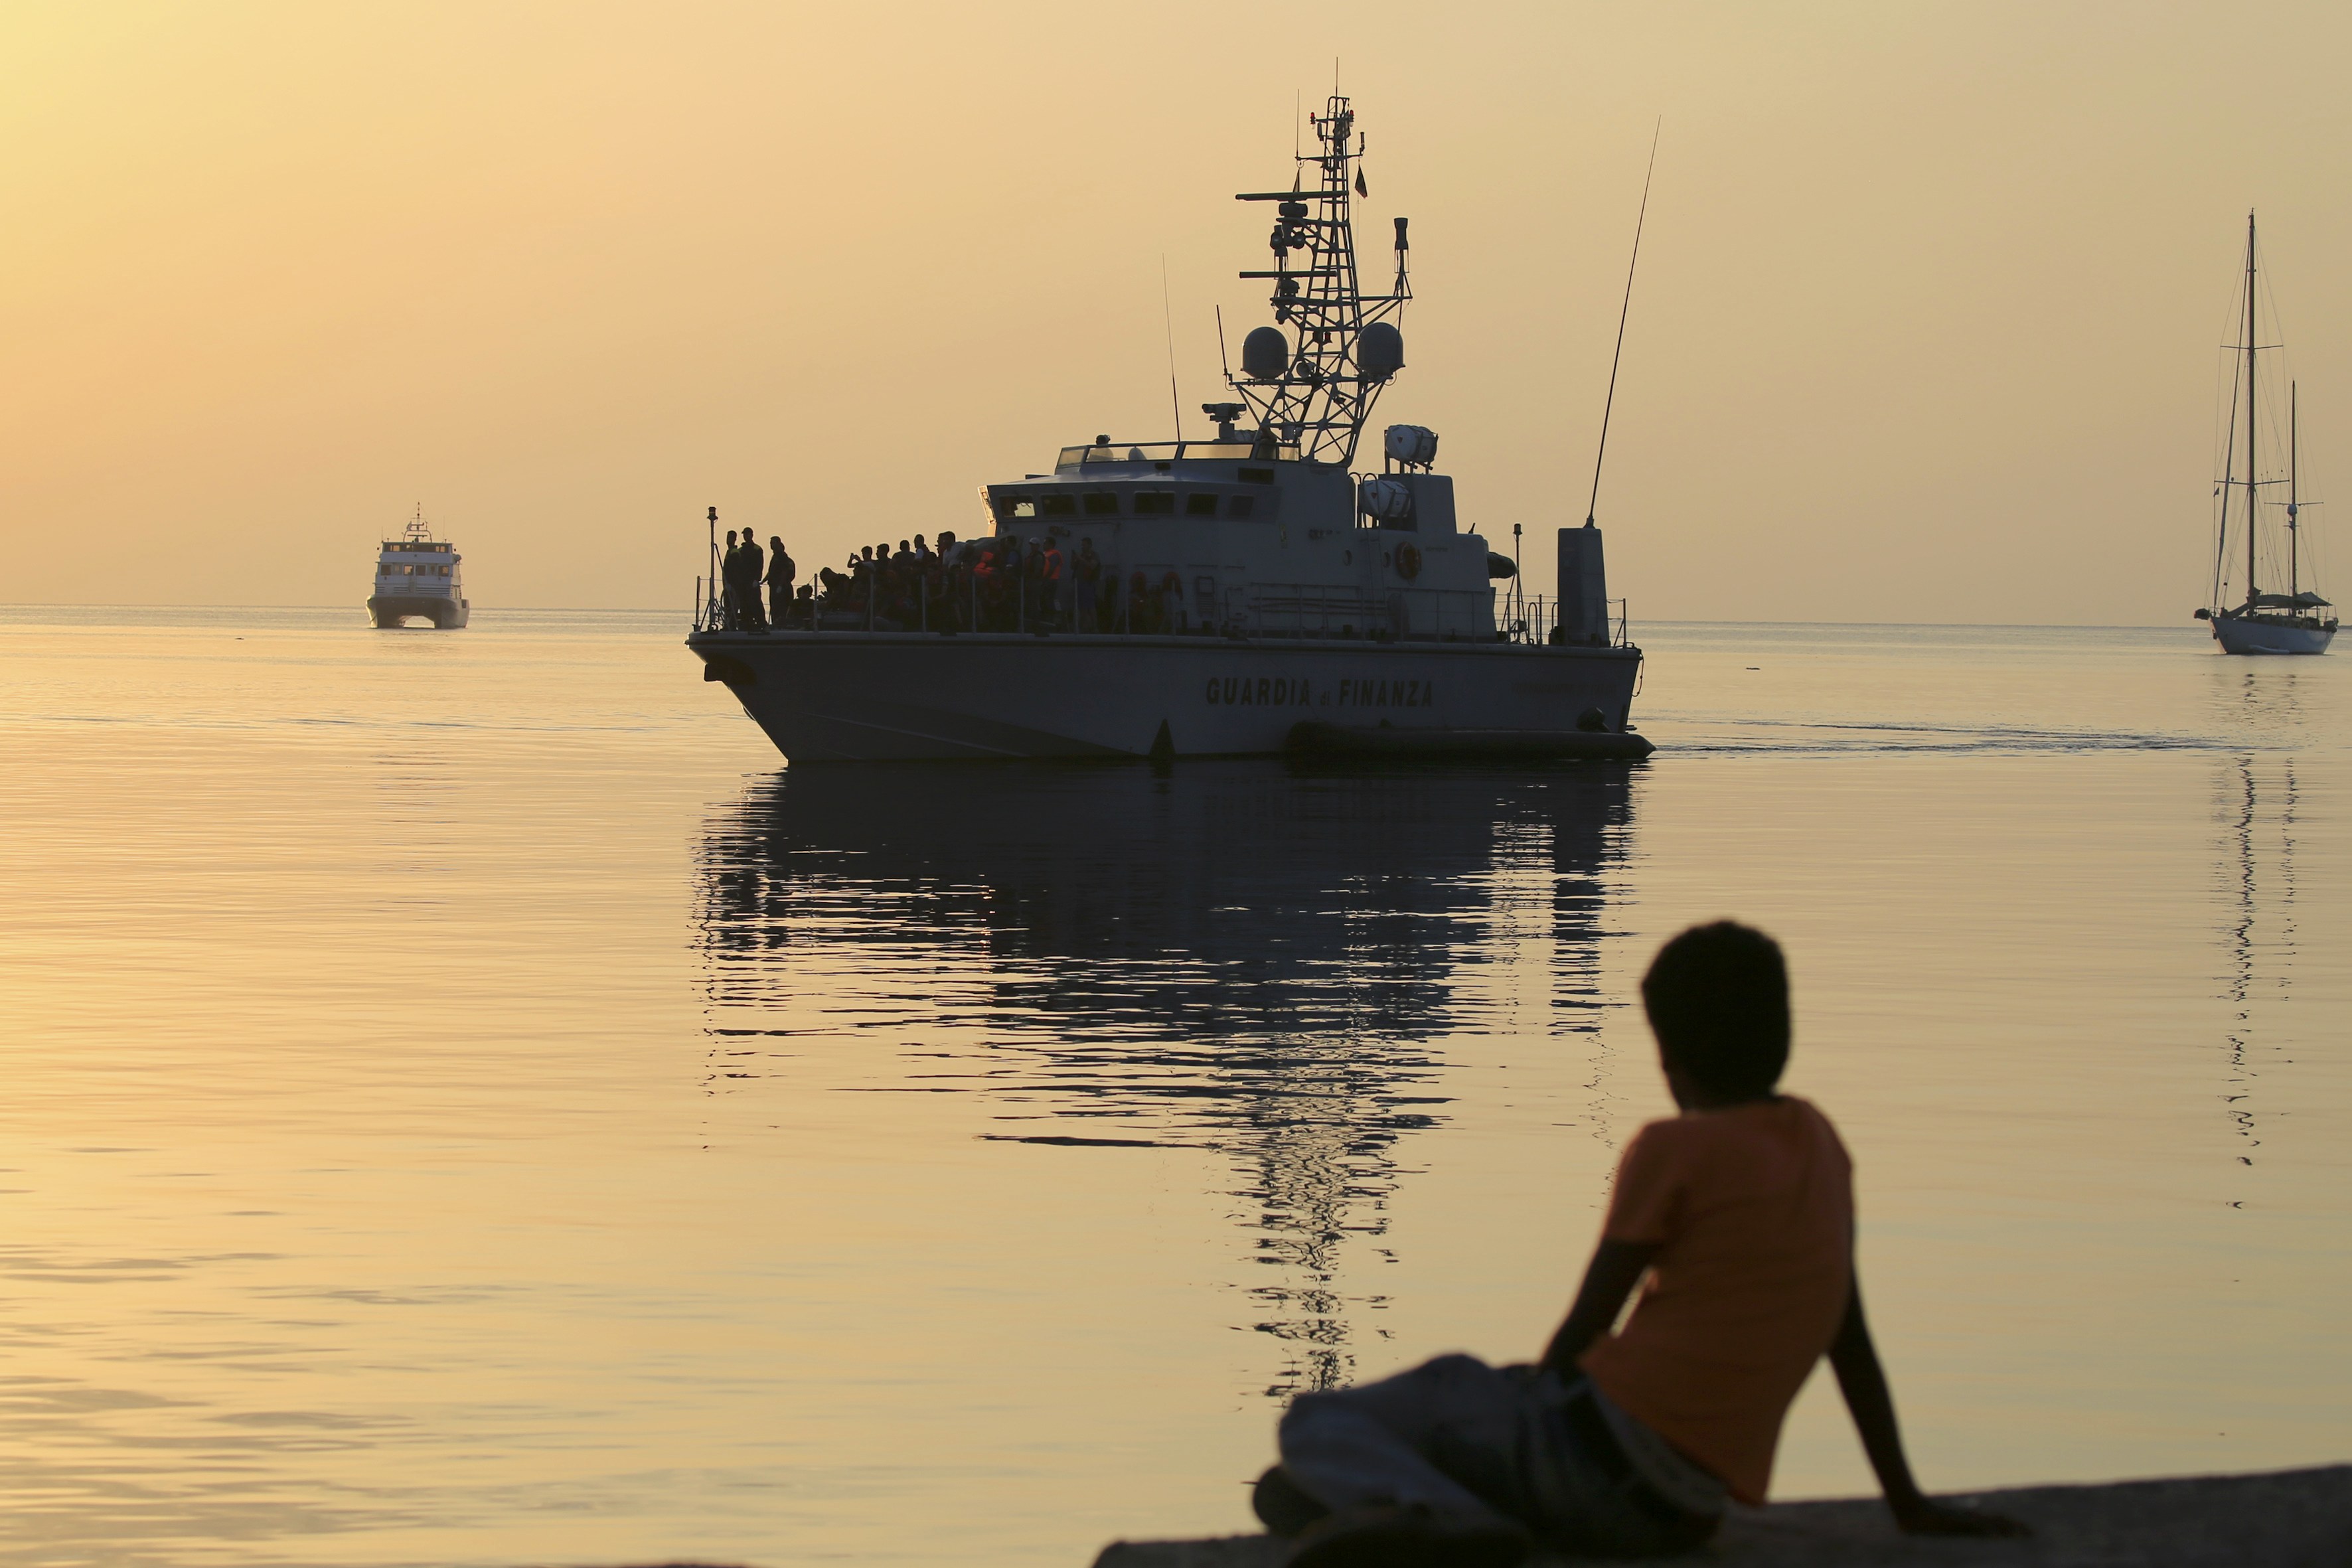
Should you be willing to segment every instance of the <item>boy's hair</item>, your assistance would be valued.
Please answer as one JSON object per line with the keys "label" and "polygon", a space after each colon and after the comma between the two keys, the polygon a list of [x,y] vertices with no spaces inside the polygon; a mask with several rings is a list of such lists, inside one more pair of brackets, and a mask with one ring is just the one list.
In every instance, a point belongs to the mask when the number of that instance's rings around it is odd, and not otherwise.
{"label": "boy's hair", "polygon": [[1759,1099],[1771,1093],[1787,1062],[1791,1031],[1786,967],[1780,949],[1768,935],[1737,922],[1724,921],[1688,929],[1664,945],[1643,979],[1642,994],[1649,1021],[1667,1060],[1709,1094],[1731,1100]]}

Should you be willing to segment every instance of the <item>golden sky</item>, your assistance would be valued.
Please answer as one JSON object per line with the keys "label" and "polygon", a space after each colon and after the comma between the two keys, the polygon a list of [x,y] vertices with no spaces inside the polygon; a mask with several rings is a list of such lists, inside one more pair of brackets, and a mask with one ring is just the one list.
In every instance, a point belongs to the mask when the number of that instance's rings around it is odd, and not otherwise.
{"label": "golden sky", "polygon": [[807,573],[858,543],[973,526],[977,484],[1045,468],[1061,443],[1171,433],[1160,287],[1164,258],[1186,416],[1217,393],[1216,304],[1234,342],[1265,310],[1234,271],[1264,265],[1264,214],[1230,195],[1287,179],[1295,102],[1328,93],[1335,61],[1370,140],[1362,233],[1377,276],[1391,215],[1412,216],[1417,299],[1405,321],[1408,363],[1379,416],[1437,427],[1466,518],[1494,539],[1580,521],[1641,171],[1654,120],[1664,127],[1601,504],[1615,592],[1644,617],[2182,624],[2205,590],[2216,391],[2248,206],[2259,206],[2319,491],[2352,443],[2347,94],[2352,11],[2340,5],[1971,3],[1185,5],[219,4],[16,4],[0,12],[0,519],[10,568],[0,602],[358,604],[374,544],[418,505],[461,544],[476,605],[689,606],[706,507],[784,537]]}

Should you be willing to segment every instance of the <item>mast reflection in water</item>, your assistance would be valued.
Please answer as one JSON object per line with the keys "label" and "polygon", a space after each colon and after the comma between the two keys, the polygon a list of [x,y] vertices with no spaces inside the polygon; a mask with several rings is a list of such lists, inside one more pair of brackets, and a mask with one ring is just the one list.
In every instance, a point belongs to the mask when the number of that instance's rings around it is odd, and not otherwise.
{"label": "mast reflection in water", "polygon": [[2227,826],[2221,875],[2232,894],[2225,942],[2230,963],[2221,981],[2231,1016],[2224,1039],[2227,1065],[2222,1099],[2240,1145],[2237,1160],[2242,1167],[2254,1164],[2267,1121],[2280,1111],[2257,1100],[2257,1087],[2265,1067],[2286,1064],[2283,1042],[2295,1037],[2284,1022],[2299,942],[2295,868],[2298,793],[2294,759],[2241,756],[2224,781],[2218,812]]}
{"label": "mast reflection in water", "polygon": [[983,1135],[1046,1145],[1199,1145],[1231,1158],[1252,1262],[1247,1326],[1285,1342],[1286,1365],[1265,1393],[1278,1397],[1349,1380],[1359,1317],[1382,1300],[1339,1287],[1342,1249],[1380,1247],[1410,1138],[1444,1127],[1444,1039],[1497,1023],[1524,941],[1549,937],[1548,1020],[1519,1023],[1525,1035],[1586,1036],[1598,1026],[1597,944],[1632,820],[1633,770],[1591,763],[1544,773],[1307,776],[1272,763],[1223,763],[1154,776],[1139,769],[804,770],[763,780],[710,820],[699,857],[700,935],[710,1009],[712,1091],[740,1093],[793,1075],[795,1059],[871,1038],[877,1072],[896,1065],[911,1086],[989,1096],[1006,1131]]}

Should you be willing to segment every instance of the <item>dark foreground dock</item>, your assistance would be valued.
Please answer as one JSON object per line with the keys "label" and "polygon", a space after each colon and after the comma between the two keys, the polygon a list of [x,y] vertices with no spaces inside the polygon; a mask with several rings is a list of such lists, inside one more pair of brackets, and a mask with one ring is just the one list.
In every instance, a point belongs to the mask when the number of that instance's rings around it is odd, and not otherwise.
{"label": "dark foreground dock", "polygon": [[[1958,1541],[1904,1537],[1876,1499],[1799,1502],[1736,1512],[1706,1549],[1675,1561],[1746,1568],[1963,1568],[2011,1564],[2049,1568],[2352,1568],[2352,1465],[2270,1473],[2005,1489],[1945,1500],[1982,1506],[2024,1521],[2036,1533],[2024,1541]],[[1208,1540],[1115,1543],[1100,1552],[1095,1568],[1277,1568],[1285,1543],[1263,1534]]]}

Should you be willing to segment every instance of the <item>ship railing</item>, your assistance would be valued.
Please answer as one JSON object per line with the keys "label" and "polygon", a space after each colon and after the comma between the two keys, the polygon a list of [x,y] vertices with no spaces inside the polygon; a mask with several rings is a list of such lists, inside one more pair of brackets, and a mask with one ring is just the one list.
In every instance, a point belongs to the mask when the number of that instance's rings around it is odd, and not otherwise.
{"label": "ship railing", "polygon": [[[1549,645],[1560,623],[1560,602],[1549,595],[1511,595],[1497,606],[1507,640],[1534,645]],[[1604,600],[1604,622],[1598,645],[1622,647],[1631,647],[1629,602],[1623,598]]]}
{"label": "ship railing", "polygon": [[1392,618],[1391,606],[1351,587],[1310,584],[1255,584],[1245,614],[1251,636],[1317,637],[1356,637],[1389,627]]}
{"label": "ship railing", "polygon": [[1407,588],[1392,592],[1395,614],[1394,632],[1399,637],[1420,639],[1490,641],[1495,635],[1495,593],[1491,587],[1466,590]]}
{"label": "ship railing", "polygon": [[[1401,589],[1376,597],[1347,584],[1264,583],[1226,593],[1221,616],[1213,599],[1191,607],[1181,590],[1153,591],[1152,631],[1306,638],[1503,641],[1548,646],[1559,624],[1559,601],[1549,595],[1496,595],[1494,590]],[[911,595],[905,621],[879,615],[874,594],[856,592],[797,601],[787,625],[791,630],[1055,630],[1121,635],[1143,629],[1135,621],[1140,608],[1124,584],[1128,574],[1106,567],[1106,578],[1120,584],[1102,609],[1076,603],[1085,589],[1075,582],[1066,584],[1054,615],[1044,615],[1025,577],[997,606],[984,612],[977,580],[969,574],[951,591]],[[698,632],[727,629],[728,614],[716,580],[697,576],[693,627]],[[1604,601],[1605,626],[1590,646],[1631,647],[1630,603],[1619,597]]]}
{"label": "ship railing", "polygon": [[693,626],[695,632],[727,630],[727,611],[718,579],[698,576],[696,580],[696,606]]}
{"label": "ship railing", "polygon": [[1268,637],[1371,637],[1410,640],[1493,640],[1496,629],[1492,590],[1397,589],[1372,596],[1351,585],[1278,583],[1254,584],[1243,613],[1228,619],[1247,635]]}

